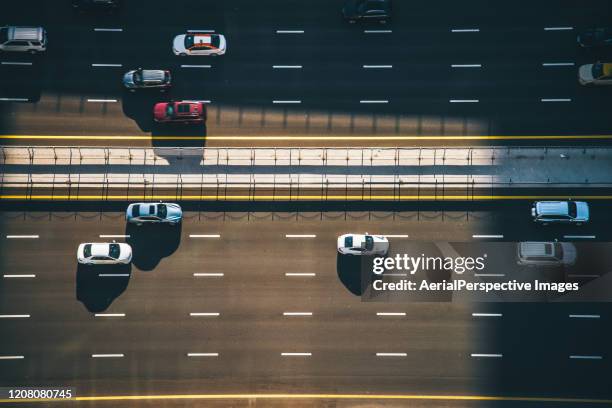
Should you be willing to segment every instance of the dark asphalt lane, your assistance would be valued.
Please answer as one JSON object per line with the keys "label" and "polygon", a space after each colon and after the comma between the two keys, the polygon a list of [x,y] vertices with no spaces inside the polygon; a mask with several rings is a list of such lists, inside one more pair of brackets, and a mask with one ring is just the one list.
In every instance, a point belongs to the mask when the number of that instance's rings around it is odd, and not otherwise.
{"label": "dark asphalt lane", "polygon": [[[4,278],[0,280],[0,315],[29,314],[31,318],[1,318],[0,355],[25,355],[23,360],[1,360],[0,381],[6,385],[64,384],[77,386],[81,395],[232,393],[316,393],[494,395],[595,398],[611,398],[608,382],[611,308],[608,303],[477,303],[443,302],[410,303],[363,302],[350,289],[356,284],[354,271],[343,269],[334,249],[335,237],[348,231],[409,235],[409,239],[391,238],[392,250],[399,252],[420,242],[473,241],[472,234],[504,233],[506,239],[553,239],[555,230],[533,235],[536,227],[524,222],[523,204],[510,207],[449,208],[418,212],[360,211],[340,212],[196,212],[190,205],[181,230],[127,229],[121,211],[86,211],[68,207],[56,212],[3,212],[1,220],[0,267],[2,274],[34,274],[36,278]],[[128,235],[135,252],[132,268],[103,271],[127,273],[129,277],[98,277],[75,264],[75,249],[79,242],[104,240],[99,235]],[[593,209],[593,217],[609,225],[604,205]],[[600,355],[602,360],[571,360],[568,355]],[[471,353],[503,354],[503,358],[472,358]],[[573,319],[570,314],[598,314],[598,319]],[[6,239],[6,235],[39,235],[38,239]],[[91,354],[123,354],[122,358],[92,358]],[[316,234],[316,238],[286,238],[286,234]],[[220,353],[215,357],[188,357],[187,353]],[[223,273],[223,277],[195,277],[194,273]],[[501,313],[503,317],[477,317],[471,313]],[[406,353],[404,357],[378,357],[376,353]],[[312,316],[284,316],[284,312],[311,312]],[[404,312],[407,316],[378,316],[380,312]],[[301,352],[313,354],[301,358],[280,355]],[[126,314],[114,317],[94,317],[94,313]],[[285,273],[315,273],[315,276],[285,276]],[[220,238],[194,238],[203,234],[219,234]],[[189,313],[219,313],[219,316],[193,316]],[[609,239],[609,233],[596,239]]]}
{"label": "dark asphalt lane", "polygon": [[[605,2],[540,2],[527,13],[516,3],[492,6],[477,0],[457,6],[420,5],[397,2],[393,23],[371,27],[343,24],[338,12],[343,1],[295,2],[201,2],[197,6],[130,1],[121,13],[107,16],[75,15],[65,7],[45,2],[27,17],[18,7],[12,7],[7,18],[20,24],[43,24],[49,29],[50,43],[48,55],[34,59],[32,67],[0,65],[5,96],[40,100],[32,110],[27,104],[4,103],[0,110],[2,134],[147,135],[151,129],[137,125],[150,118],[151,107],[161,96],[151,95],[138,103],[138,118],[126,113],[126,101],[119,82],[123,72],[136,66],[172,68],[176,82],[171,98],[212,100],[208,135],[372,135],[372,143],[376,143],[376,135],[469,135],[608,134],[610,125],[605,104],[609,94],[606,89],[585,89],[576,84],[576,66],[606,57],[599,52],[581,52],[574,41],[578,28],[603,23],[610,12]],[[220,58],[174,57],[170,49],[172,36],[188,29],[213,29],[228,36],[228,54]],[[118,100],[105,106],[87,107],[89,98]],[[273,105],[273,100],[300,100],[300,106]],[[480,28],[478,33],[451,33],[451,28]],[[542,63],[571,62],[575,67],[543,67]],[[210,64],[210,69],[180,68],[181,64]],[[94,32],[93,27],[122,28],[124,32]],[[363,29],[388,29],[391,34],[364,34]],[[574,26],[570,31],[544,31],[544,27]],[[451,68],[451,64],[481,64],[482,68]],[[571,98],[571,102],[540,102],[541,98]],[[392,69],[363,69],[362,65],[393,65]],[[449,103],[449,99],[479,99],[479,103]],[[363,100],[389,100],[385,105],[359,104]],[[303,69],[272,69],[273,65],[301,65]],[[276,34],[276,30],[304,30],[304,34]],[[4,55],[2,61],[30,60],[19,56]],[[124,67],[90,67],[97,64],[120,64]],[[81,144],[101,142],[83,140]]]}

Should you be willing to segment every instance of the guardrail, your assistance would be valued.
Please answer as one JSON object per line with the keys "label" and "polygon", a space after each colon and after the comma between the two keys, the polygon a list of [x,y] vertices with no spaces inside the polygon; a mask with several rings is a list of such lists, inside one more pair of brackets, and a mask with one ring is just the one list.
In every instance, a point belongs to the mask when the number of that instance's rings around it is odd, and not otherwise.
{"label": "guardrail", "polygon": [[0,147],[0,198],[7,200],[127,200],[160,198],[178,200],[436,200],[480,200],[494,197],[501,189],[582,188],[612,188],[612,148],[535,147],[406,148],[127,148],[77,147]]}

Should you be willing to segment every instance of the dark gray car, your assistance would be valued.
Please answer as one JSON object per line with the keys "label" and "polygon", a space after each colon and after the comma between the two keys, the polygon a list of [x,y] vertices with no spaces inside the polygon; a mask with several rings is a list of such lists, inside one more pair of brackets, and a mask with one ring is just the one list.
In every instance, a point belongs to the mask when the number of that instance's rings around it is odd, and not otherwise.
{"label": "dark gray car", "polygon": [[130,91],[134,92],[139,89],[156,89],[164,92],[171,87],[172,78],[169,70],[147,70],[140,68],[129,71],[124,74],[123,81],[124,86]]}

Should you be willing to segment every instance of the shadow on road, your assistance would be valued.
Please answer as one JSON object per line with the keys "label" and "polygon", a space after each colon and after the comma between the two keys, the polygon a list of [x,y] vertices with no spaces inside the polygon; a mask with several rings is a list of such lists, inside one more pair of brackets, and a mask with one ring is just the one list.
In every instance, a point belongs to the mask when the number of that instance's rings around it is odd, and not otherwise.
{"label": "shadow on road", "polygon": [[154,124],[153,117],[153,108],[156,103],[166,100],[167,96],[164,94],[149,92],[144,92],[132,93],[126,90],[123,91],[122,106],[123,112],[126,116],[135,121],[141,131],[146,132],[150,132]]}
{"label": "shadow on road", "polygon": [[138,226],[131,224],[126,224],[126,235],[130,235],[126,242],[131,245],[133,252],[132,263],[139,269],[143,271],[150,271],[157,267],[162,258],[169,256],[176,251],[180,243],[182,227],[182,223],[176,226],[166,225],[146,225]]}
{"label": "shadow on road", "polygon": [[106,310],[114,300],[124,292],[128,285],[131,274],[131,265],[98,265],[92,266],[79,264],[77,268],[76,285],[76,297],[78,301],[82,302],[89,312],[96,313]]}
{"label": "shadow on road", "polygon": [[337,274],[340,281],[353,295],[362,296],[370,285],[372,281],[371,277],[371,266],[373,257],[356,256],[348,255],[342,255],[338,253],[337,256]]}

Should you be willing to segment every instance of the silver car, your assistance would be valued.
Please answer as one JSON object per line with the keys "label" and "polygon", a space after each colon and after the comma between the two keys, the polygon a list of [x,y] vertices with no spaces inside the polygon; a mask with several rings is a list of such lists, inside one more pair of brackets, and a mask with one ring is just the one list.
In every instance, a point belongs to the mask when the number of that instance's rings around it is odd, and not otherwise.
{"label": "silver car", "polygon": [[586,202],[574,201],[539,201],[534,204],[531,210],[532,216],[534,221],[543,224],[556,224],[567,223],[580,225],[589,221],[589,207]]}
{"label": "silver car", "polygon": [[575,264],[577,256],[576,249],[572,243],[552,242],[520,242],[517,246],[517,262],[519,265],[532,266],[567,266]]}
{"label": "silver car", "polygon": [[154,223],[165,223],[173,225],[179,224],[182,220],[182,210],[179,204],[169,203],[157,202],[159,203],[134,203],[129,205],[126,211],[126,218],[127,222],[139,225]]}
{"label": "silver car", "polygon": [[102,265],[125,264],[129,264],[132,259],[132,250],[131,246],[125,243],[114,243],[83,243],[79,245],[77,252],[77,260],[80,264],[91,265]]}
{"label": "silver car", "polygon": [[134,92],[139,89],[158,89],[162,92],[164,92],[171,87],[172,78],[169,70],[147,70],[140,68],[129,71],[124,74],[123,81],[124,87],[128,89],[129,91]]}

